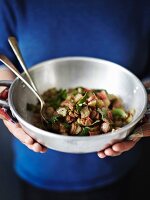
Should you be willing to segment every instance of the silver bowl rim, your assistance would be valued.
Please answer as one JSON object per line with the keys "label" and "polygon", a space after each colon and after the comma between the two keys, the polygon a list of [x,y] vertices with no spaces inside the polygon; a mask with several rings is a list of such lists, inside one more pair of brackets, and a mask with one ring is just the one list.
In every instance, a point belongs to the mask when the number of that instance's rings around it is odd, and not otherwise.
{"label": "silver bowl rim", "polygon": [[[73,56],[66,56],[68,57],[63,57],[55,58],[38,63],[32,66],[29,70],[31,72],[39,68],[44,64],[44,65],[55,62],[70,61],[80,60],[81,61],[93,61],[97,63],[103,63],[109,65],[111,65],[111,69],[113,67],[123,71],[125,73],[132,77],[136,80],[143,91],[144,95],[143,100],[144,98],[143,107],[143,108],[141,112],[133,121],[121,128],[112,132],[108,132],[107,134],[96,135],[90,136],[73,136],[63,135],[52,132],[47,131],[40,129],[24,120],[16,110],[14,105],[12,101],[12,97],[15,84],[19,79],[20,78],[16,78],[13,82],[10,88],[8,96],[8,101],[10,108],[10,109],[14,115],[18,120],[24,127],[39,133],[44,136],[53,137],[60,139],[60,138],[66,140],[74,139],[75,140],[90,140],[93,138],[97,139],[101,138],[105,137],[103,138],[109,137],[109,135],[114,136],[112,135],[120,134],[125,131],[129,131],[130,129],[134,127],[135,124],[141,120],[145,113],[147,109],[147,94],[145,88],[139,78],[130,71],[122,66],[114,62],[103,59],[93,57]],[[24,75],[24,72],[21,74]]]}

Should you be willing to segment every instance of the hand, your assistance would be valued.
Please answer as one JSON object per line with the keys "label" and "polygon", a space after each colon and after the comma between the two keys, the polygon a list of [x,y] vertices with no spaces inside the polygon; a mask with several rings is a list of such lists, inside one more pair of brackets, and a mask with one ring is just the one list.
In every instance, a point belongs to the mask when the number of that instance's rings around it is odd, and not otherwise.
{"label": "hand", "polygon": [[[135,136],[135,140],[133,136],[133,140],[125,140],[121,142],[119,142],[115,144],[110,147],[107,148],[102,151],[98,152],[98,156],[101,158],[105,158],[107,156],[116,156],[120,155],[124,152],[128,151],[134,147],[139,140],[143,137],[150,137],[150,114],[148,114],[147,117],[147,121],[139,127],[136,130]],[[150,81],[145,81],[144,84],[146,88],[150,88]],[[150,104],[150,95],[148,95],[148,101]],[[137,133],[139,135],[136,135]]]}
{"label": "hand", "polygon": [[122,154],[124,152],[128,151],[134,147],[136,143],[141,139],[139,137],[137,140],[131,141],[133,140],[129,141],[128,140],[120,142],[119,142],[115,144],[110,147],[105,149],[105,150],[98,152],[98,156],[101,158],[105,158],[107,156],[113,156],[111,157],[116,156],[118,156]]}
{"label": "hand", "polygon": [[43,146],[37,142],[32,138],[23,130],[19,124],[20,123],[15,123],[7,121],[8,120],[4,120],[3,119],[4,123],[10,132],[25,145],[30,149],[34,151],[34,152],[38,152],[42,153],[46,152],[47,148]]}
{"label": "hand", "polygon": [[[42,153],[46,152],[47,148],[42,146],[42,145],[38,143],[32,138],[23,130],[19,124],[20,123],[15,123],[9,115],[8,116],[7,109],[1,108],[0,109],[0,118],[3,119],[4,123],[10,132],[18,139],[30,149],[34,151],[34,152],[38,152]],[[6,88],[4,91],[0,93],[0,98],[3,99],[7,99],[8,90]]]}

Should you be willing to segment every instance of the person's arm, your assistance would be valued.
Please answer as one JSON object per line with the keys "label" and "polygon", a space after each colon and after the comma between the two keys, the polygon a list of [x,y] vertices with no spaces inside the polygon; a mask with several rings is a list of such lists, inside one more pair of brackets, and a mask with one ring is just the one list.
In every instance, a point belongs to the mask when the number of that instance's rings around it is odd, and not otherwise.
{"label": "person's arm", "polygon": [[[46,148],[41,145],[34,140],[26,133],[24,131],[18,123],[13,123],[6,120],[2,120],[4,121],[4,123],[10,132],[18,139],[30,149],[36,152],[40,152],[42,153],[46,151]],[[0,80],[14,80],[15,77],[14,76],[8,69],[4,68],[0,68]],[[0,87],[0,92],[4,90],[4,88]]]}

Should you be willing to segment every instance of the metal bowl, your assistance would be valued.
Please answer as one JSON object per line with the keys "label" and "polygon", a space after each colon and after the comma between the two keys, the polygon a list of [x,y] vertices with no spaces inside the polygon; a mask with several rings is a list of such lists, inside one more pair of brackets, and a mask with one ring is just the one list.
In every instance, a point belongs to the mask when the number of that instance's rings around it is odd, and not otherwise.
{"label": "metal bowl", "polygon": [[133,128],[139,121],[143,116],[146,111],[147,99],[147,95],[144,87],[140,80],[132,73],[119,65],[105,60],[93,58],[85,57],[66,57],[46,61],[38,64],[30,68],[30,73],[40,93],[42,93],[48,89],[52,87],[61,88],[67,88],[81,86],[90,88],[101,89],[106,89],[110,93],[116,94],[122,98],[125,105],[127,109],[134,108],[136,111],[132,122],[120,129],[111,133],[101,135],[93,136],[69,136],[61,135],[54,133],[42,130],[32,125],[31,124],[31,115],[26,109],[26,103],[32,103],[36,104],[37,100],[33,93],[17,78],[15,80],[11,86],[9,92],[8,102],[12,113],[17,119],[21,125],[24,130],[32,137],[40,143],[49,148],[52,149],[64,152],[73,153],[83,153],[96,152],[103,149],[116,142],[122,140],[127,137]]}

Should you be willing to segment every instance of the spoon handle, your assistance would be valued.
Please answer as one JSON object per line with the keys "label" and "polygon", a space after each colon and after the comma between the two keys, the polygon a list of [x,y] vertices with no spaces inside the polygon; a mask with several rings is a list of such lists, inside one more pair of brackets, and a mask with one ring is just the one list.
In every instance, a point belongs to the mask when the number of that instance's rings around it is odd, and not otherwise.
{"label": "spoon handle", "polygon": [[8,38],[8,41],[17,58],[19,62],[27,76],[31,84],[35,91],[38,91],[34,83],[31,78],[29,73],[27,69],[23,58],[19,47],[18,44],[18,43],[15,37],[11,36]]}
{"label": "spoon handle", "polygon": [[2,55],[0,55],[0,61],[12,71],[18,78],[22,80],[27,87],[34,93],[41,103],[43,103],[43,101],[40,96],[32,87],[21,75],[18,70],[17,70],[13,64],[6,56]]}

